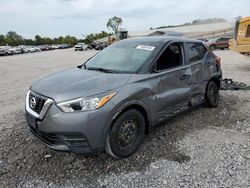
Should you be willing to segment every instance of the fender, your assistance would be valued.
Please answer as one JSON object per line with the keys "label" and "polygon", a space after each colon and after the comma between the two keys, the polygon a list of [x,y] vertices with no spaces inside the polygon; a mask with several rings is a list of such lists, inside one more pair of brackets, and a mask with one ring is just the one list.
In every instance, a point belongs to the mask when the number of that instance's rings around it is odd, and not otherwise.
{"label": "fender", "polygon": [[113,109],[117,112],[113,115],[112,120],[114,120],[119,116],[122,111],[130,106],[137,105],[142,107],[146,112],[148,119],[151,119],[149,115],[151,114],[147,112],[149,112],[149,108],[145,103],[138,99],[132,99],[134,100],[130,100],[125,102],[118,107],[119,108]]}
{"label": "fender", "polygon": [[112,127],[113,124],[116,119],[124,110],[130,106],[137,105],[141,107],[145,110],[146,114],[147,114],[148,120],[148,122],[151,118],[149,111],[149,107],[144,103],[141,100],[137,99],[132,99],[134,100],[130,100],[123,103],[117,107],[113,109],[113,112],[111,113],[110,120],[107,125],[107,127],[105,131],[104,132],[103,136],[102,141],[105,141],[102,143],[106,143],[105,142],[107,135]]}

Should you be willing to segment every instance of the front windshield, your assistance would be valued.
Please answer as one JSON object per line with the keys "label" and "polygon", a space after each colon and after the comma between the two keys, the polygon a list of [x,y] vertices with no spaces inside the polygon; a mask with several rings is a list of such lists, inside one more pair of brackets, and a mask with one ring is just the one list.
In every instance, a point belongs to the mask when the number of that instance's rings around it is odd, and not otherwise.
{"label": "front windshield", "polygon": [[91,70],[96,69],[103,69],[115,71],[120,72],[136,72],[150,56],[153,52],[156,46],[152,45],[140,44],[132,42],[121,42],[123,43],[119,44],[112,45],[108,47],[100,52],[86,63],[86,68]]}

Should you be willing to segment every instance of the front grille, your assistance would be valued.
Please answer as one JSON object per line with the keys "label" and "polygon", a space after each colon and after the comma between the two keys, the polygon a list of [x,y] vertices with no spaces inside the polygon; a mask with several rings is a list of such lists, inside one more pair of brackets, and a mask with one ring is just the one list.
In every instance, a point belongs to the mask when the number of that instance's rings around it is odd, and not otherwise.
{"label": "front grille", "polygon": [[[29,105],[32,110],[39,114],[41,113],[39,112],[41,112],[44,105],[47,99],[44,97],[37,95],[33,93],[30,93],[29,98]],[[33,106],[32,106],[31,102],[32,98],[34,100],[35,98],[35,106],[33,102]]]}

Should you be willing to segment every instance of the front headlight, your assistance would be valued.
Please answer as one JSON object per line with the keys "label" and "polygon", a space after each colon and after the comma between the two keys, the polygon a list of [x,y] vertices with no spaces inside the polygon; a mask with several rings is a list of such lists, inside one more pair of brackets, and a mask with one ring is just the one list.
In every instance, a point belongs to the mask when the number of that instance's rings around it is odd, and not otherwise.
{"label": "front headlight", "polygon": [[75,112],[92,110],[100,108],[106,104],[111,98],[117,94],[117,92],[115,92],[113,93],[99,97],[100,96],[95,97],[85,98],[84,97],[60,103],[57,104],[58,107],[64,112]]}

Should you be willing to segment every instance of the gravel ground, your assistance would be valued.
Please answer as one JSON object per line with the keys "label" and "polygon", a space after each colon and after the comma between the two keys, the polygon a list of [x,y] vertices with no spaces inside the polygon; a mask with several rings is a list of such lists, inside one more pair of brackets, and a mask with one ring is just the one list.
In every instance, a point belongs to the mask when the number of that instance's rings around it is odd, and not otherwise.
{"label": "gravel ground", "polygon": [[[66,50],[7,57],[0,57],[0,164],[0,187],[172,187],[250,187],[250,91],[221,91],[221,99],[218,109],[209,109],[202,106],[177,116],[154,128],[149,136],[145,137],[144,142],[138,151],[128,159],[116,160],[110,157],[106,153],[88,157],[81,155],[53,151],[44,146],[27,132],[23,110],[25,93],[33,80],[52,72],[65,68],[74,66],[96,53],[92,51],[75,53],[71,50]],[[250,58],[242,56],[230,51],[217,51],[216,53],[222,58],[224,75],[229,78],[250,84]]]}

